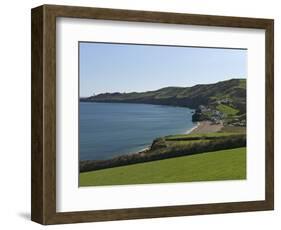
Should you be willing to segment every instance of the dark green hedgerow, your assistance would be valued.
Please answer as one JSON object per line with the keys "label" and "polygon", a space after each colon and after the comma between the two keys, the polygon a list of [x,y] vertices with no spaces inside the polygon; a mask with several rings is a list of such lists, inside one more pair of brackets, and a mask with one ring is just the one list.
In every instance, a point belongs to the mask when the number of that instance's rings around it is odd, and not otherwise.
{"label": "dark green hedgerow", "polygon": [[[226,136],[223,138],[211,138],[210,141],[204,141],[196,143],[191,143],[187,145],[183,146],[171,146],[165,145],[165,138],[158,139],[161,143],[155,148],[151,148],[150,150],[134,154],[124,155],[110,159],[106,160],[96,160],[80,161],[80,172],[83,172],[96,170],[115,167],[145,162],[159,160],[176,157],[197,154],[201,153],[234,148],[242,147],[246,147],[246,135],[234,135],[232,136]],[[157,145],[157,140],[152,144]]]}

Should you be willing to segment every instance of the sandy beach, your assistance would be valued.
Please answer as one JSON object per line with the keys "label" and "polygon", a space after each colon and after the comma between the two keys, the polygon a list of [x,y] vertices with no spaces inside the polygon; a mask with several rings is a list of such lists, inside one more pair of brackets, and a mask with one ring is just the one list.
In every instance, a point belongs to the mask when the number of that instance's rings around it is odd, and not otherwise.
{"label": "sandy beach", "polygon": [[212,122],[208,121],[200,121],[202,122],[197,122],[199,123],[194,129],[190,130],[189,134],[201,134],[213,132],[217,132],[221,130],[223,128],[223,124],[222,123],[218,124],[212,124]]}

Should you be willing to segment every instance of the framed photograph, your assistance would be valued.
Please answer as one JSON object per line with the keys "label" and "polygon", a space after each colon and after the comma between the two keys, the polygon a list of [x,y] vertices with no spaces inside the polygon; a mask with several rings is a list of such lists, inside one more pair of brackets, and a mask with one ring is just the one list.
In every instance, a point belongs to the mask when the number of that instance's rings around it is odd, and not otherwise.
{"label": "framed photograph", "polygon": [[32,204],[31,219],[42,224],[53,224],[163,217],[253,211],[274,209],[274,64],[273,19],[264,19],[123,10],[51,5],[43,5],[32,10]]}

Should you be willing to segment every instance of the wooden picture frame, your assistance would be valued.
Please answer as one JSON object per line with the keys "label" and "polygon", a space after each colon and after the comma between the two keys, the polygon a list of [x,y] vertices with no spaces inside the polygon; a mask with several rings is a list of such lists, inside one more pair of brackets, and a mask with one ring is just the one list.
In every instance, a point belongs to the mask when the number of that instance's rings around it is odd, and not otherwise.
{"label": "wooden picture frame", "polygon": [[[274,210],[274,77],[273,72],[274,66],[274,20],[268,19],[246,18],[188,14],[152,12],[123,10],[68,6],[45,5],[32,9],[32,123],[32,156],[31,161],[32,165],[31,210],[31,220],[43,224],[57,224],[83,222],[134,219],[209,214],[269,210]],[[56,17],[65,17],[91,19],[114,20],[155,23],[211,26],[264,29],[266,38],[265,64],[266,68],[266,128],[265,179],[265,200],[259,201],[204,204],[172,206],[118,209],[94,211],[56,212],[56,21]]]}

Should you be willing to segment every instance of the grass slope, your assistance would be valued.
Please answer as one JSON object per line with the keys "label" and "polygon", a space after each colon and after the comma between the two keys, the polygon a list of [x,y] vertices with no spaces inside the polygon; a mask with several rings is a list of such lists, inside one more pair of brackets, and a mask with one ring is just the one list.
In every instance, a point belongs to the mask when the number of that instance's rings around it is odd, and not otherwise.
{"label": "grass slope", "polygon": [[217,109],[225,114],[229,116],[235,115],[240,111],[238,110],[233,108],[227,105],[221,104],[217,106]]}
{"label": "grass slope", "polygon": [[182,106],[196,109],[200,105],[207,105],[217,101],[221,99],[231,99],[234,108],[238,107],[237,108],[241,114],[245,113],[246,107],[246,79],[233,79],[219,82],[212,84],[204,84],[196,85],[192,87],[167,87],[163,88],[153,91],[142,92],[122,93],[118,92],[112,93],[104,93],[93,96],[86,98],[81,98],[80,101],[97,102],[110,102],[141,103],[152,104],[167,105]]}
{"label": "grass slope", "polygon": [[227,129],[227,132],[217,132],[202,134],[179,134],[167,136],[164,138],[169,141],[180,139],[184,139],[188,141],[190,139],[196,138],[203,139],[215,137],[228,137],[240,135],[245,134],[245,129],[241,128],[241,129],[235,132],[235,131],[229,129],[229,132]]}
{"label": "grass slope", "polygon": [[246,179],[246,148],[235,148],[237,149],[232,149],[213,152],[209,152],[195,155],[181,157],[138,164],[106,169],[90,172],[80,173],[80,186],[118,185],[135,184],[164,183],[184,182],[201,181],[227,180],[242,179]]}

